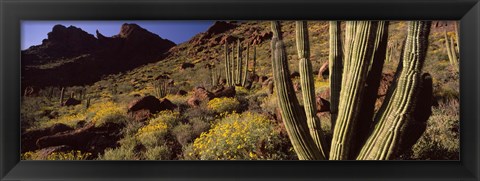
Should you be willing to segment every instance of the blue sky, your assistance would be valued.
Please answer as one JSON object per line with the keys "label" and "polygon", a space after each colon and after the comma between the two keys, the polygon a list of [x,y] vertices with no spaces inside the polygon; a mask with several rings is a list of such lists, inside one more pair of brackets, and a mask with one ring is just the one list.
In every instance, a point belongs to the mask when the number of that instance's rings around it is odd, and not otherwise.
{"label": "blue sky", "polygon": [[41,44],[42,40],[47,38],[47,34],[51,31],[54,25],[61,24],[67,27],[72,25],[81,29],[95,36],[97,28],[104,36],[112,36],[117,34],[120,32],[120,28],[123,23],[134,23],[158,35],[163,38],[169,39],[177,44],[187,41],[197,33],[206,31],[213,23],[213,21],[22,21],[21,26],[21,49],[24,50],[32,46]]}

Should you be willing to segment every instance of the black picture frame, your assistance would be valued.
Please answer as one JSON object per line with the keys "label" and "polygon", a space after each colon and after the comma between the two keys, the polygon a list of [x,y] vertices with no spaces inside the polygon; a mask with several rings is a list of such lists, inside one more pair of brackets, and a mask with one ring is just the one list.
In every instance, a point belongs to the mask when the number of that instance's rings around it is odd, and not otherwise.
{"label": "black picture frame", "polygon": [[[480,4],[478,0],[357,0],[242,0],[139,0],[118,0],[114,1],[100,0],[0,0],[0,122],[0,180],[158,180],[162,179],[173,180],[465,180],[480,180],[479,147],[479,98]],[[461,72],[460,70],[461,142],[460,161],[20,161],[20,131],[19,127],[20,83],[20,24],[22,20],[163,20],[171,20],[295,20],[453,20],[460,20]]]}

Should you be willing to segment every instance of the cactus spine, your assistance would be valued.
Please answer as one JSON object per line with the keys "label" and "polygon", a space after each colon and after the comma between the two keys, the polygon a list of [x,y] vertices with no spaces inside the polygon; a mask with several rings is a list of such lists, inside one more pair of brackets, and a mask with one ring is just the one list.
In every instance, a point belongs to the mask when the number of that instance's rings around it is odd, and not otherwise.
{"label": "cactus spine", "polygon": [[402,140],[404,136],[409,136],[404,134],[406,125],[413,121],[422,121],[420,120],[415,120],[413,113],[416,107],[415,101],[418,97],[421,83],[421,72],[425,58],[428,42],[429,31],[431,23],[422,21],[409,22],[407,38],[401,64],[401,70],[399,74],[397,82],[391,88],[393,92],[388,102],[384,103],[375,117],[376,124],[371,134],[362,149],[357,158],[361,160],[382,160],[391,159],[396,153],[398,145]]}
{"label": "cactus spine", "polygon": [[307,119],[304,111],[300,107],[298,100],[295,95],[290,93],[294,92],[292,82],[289,77],[289,73],[286,53],[282,38],[280,23],[276,21],[271,23],[273,35],[271,47],[272,49],[272,64],[275,87],[277,92],[277,96],[282,115],[282,120],[283,120],[288,134],[295,150],[300,160],[323,160],[325,158],[317,146],[309,133],[307,124],[305,120]]}
{"label": "cactus spine", "polygon": [[306,115],[307,124],[309,128],[310,135],[311,135],[316,145],[320,150],[320,151],[324,158],[328,152],[326,147],[323,133],[321,129],[320,121],[316,114],[315,90],[313,76],[311,76],[312,72],[313,74],[312,67],[310,60],[310,51],[309,44],[308,27],[306,21],[296,21],[296,42],[299,60],[299,65],[300,81],[304,104],[304,107]]}
{"label": "cactus spine", "polygon": [[330,95],[330,101],[331,123],[331,127],[332,131],[333,131],[338,112],[338,106],[339,102],[342,79],[343,62],[342,61],[343,57],[342,46],[340,38],[341,34],[341,23],[337,21],[329,21],[329,32],[330,36],[329,43],[329,69]]}

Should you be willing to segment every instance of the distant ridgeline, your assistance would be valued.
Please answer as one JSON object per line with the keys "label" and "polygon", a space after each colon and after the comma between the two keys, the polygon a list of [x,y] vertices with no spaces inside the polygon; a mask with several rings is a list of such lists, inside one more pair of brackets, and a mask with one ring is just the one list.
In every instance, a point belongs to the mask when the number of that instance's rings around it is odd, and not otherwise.
{"label": "distant ridgeline", "polygon": [[90,84],[100,80],[102,76],[132,69],[144,64],[158,61],[167,56],[168,50],[176,45],[172,42],[146,30],[135,24],[123,24],[119,34],[111,37],[106,37],[96,30],[97,38],[79,28],[73,26],[67,27],[60,25],[54,26],[52,31],[48,34],[48,38],[43,40],[42,44],[37,46],[33,46],[28,49],[21,52],[22,83],[22,87],[31,86],[36,86],[40,87],[49,86],[66,86]]}

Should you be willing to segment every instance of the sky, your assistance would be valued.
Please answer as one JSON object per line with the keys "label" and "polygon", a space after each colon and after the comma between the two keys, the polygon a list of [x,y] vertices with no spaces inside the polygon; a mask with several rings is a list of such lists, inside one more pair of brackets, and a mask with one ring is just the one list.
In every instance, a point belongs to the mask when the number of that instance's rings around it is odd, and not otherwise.
{"label": "sky", "polygon": [[52,31],[53,26],[60,24],[67,27],[71,25],[82,29],[92,35],[96,36],[96,30],[98,29],[100,33],[106,36],[110,36],[117,35],[120,31],[121,25],[125,23],[134,23],[158,35],[163,38],[169,39],[177,44],[187,41],[192,37],[198,33],[206,31],[213,23],[213,21],[21,21],[21,49],[24,50],[34,45],[40,45],[43,39],[47,39],[47,34]]}

